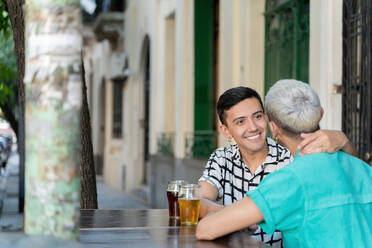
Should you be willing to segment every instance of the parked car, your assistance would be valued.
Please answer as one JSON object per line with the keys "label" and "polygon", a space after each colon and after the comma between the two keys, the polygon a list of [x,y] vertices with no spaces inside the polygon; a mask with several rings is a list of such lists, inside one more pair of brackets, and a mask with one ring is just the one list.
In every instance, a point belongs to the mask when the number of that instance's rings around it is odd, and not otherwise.
{"label": "parked car", "polygon": [[5,168],[7,162],[10,154],[11,153],[12,141],[12,136],[8,135],[0,135],[0,164],[1,168]]}

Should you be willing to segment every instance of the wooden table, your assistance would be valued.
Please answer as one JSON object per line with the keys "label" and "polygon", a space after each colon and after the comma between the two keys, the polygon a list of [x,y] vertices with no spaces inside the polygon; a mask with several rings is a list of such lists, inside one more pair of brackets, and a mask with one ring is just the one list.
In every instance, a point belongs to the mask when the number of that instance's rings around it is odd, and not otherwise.
{"label": "wooden table", "polygon": [[179,248],[184,247],[216,248],[229,247],[255,247],[266,247],[263,243],[253,238],[247,233],[239,232],[211,241],[198,241],[195,237],[195,227],[183,226],[179,226],[179,222],[168,219],[168,209],[148,209],[146,210],[81,210],[80,227],[80,241],[87,247],[108,247],[112,248],[119,247],[141,248],[154,247],[175,247]]}

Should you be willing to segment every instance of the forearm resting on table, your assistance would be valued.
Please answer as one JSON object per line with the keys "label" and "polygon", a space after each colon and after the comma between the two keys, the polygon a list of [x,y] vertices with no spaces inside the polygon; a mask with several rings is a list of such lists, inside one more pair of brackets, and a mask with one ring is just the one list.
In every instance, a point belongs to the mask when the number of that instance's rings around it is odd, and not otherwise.
{"label": "forearm resting on table", "polygon": [[221,210],[224,206],[217,203],[208,199],[203,198],[201,202],[199,214],[199,217],[200,219],[204,217],[209,213],[211,212],[215,212]]}
{"label": "forearm resting on table", "polygon": [[246,197],[229,206],[225,207],[219,211],[207,216],[200,221],[197,226],[196,233],[196,238],[200,240],[212,240],[214,239],[244,228],[257,223],[263,221],[263,216],[261,212],[257,206],[250,197]]}

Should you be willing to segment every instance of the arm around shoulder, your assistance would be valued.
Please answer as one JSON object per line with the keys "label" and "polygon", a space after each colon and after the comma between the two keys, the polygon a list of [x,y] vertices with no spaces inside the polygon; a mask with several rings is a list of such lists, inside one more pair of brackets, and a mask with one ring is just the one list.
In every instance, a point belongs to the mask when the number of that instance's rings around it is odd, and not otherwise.
{"label": "arm around shoulder", "polygon": [[301,156],[307,154],[326,152],[329,153],[333,153],[341,150],[353,156],[357,156],[356,150],[345,134],[341,131],[331,130],[319,130],[313,133],[302,133],[301,136],[303,139],[301,143],[299,144],[298,149],[301,149],[300,154]]}
{"label": "arm around shoulder", "polygon": [[355,157],[358,157],[357,150],[356,152],[355,148],[351,142],[347,139],[347,141],[343,147],[342,149],[344,152],[349,154]]}

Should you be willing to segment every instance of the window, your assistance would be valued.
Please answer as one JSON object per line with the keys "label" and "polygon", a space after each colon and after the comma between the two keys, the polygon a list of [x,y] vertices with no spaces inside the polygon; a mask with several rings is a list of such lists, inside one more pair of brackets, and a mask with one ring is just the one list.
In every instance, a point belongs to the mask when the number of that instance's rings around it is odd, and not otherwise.
{"label": "window", "polygon": [[309,0],[266,0],[265,27],[265,95],[268,90],[277,80],[285,78],[294,78],[308,83],[309,65],[309,15],[310,7]]}
{"label": "window", "polygon": [[115,80],[113,84],[113,138],[119,139],[122,138],[122,110],[123,90],[123,82],[118,80]]}

